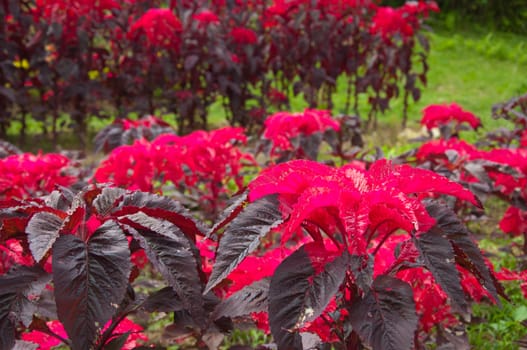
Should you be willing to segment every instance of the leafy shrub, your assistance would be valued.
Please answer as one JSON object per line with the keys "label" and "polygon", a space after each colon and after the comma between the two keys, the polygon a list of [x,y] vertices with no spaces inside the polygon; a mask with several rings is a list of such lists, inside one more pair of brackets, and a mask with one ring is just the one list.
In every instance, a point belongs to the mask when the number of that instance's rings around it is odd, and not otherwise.
{"label": "leafy shrub", "polygon": [[[176,112],[178,133],[186,133],[199,128],[207,129],[209,107],[216,102],[222,103],[231,126],[240,125],[252,130],[261,126],[268,111],[286,104],[291,93],[303,96],[311,109],[324,105],[331,110],[337,79],[344,76],[348,80],[347,113],[352,106],[357,114],[359,95],[367,96],[371,108],[370,119],[387,109],[391,100],[401,95],[407,105],[410,99],[419,100],[421,87],[426,81],[428,42],[419,29],[430,12],[439,10],[434,2],[409,3],[397,8],[376,5],[373,1],[347,2],[306,1],[284,2],[251,1],[247,2],[171,2],[167,9],[162,1],[148,0],[129,2],[104,1],[100,2],[79,1],[74,11],[62,0],[8,2],[0,8],[3,19],[0,42],[5,49],[0,57],[0,107],[9,113],[0,121],[0,136],[6,133],[11,122],[20,122],[23,138],[29,117],[41,123],[44,132],[53,135],[55,141],[60,127],[73,127],[85,143],[88,118],[126,117],[132,112],[138,115],[157,115]],[[67,114],[67,125],[59,125]]]}
{"label": "leafy shrub", "polygon": [[[452,211],[437,202],[421,203],[422,199],[432,192],[452,195],[479,205],[474,196],[466,189],[431,172],[403,165],[395,166],[386,160],[373,163],[368,171],[349,166],[334,168],[310,161],[291,161],[267,169],[249,184],[247,199],[236,201],[239,208],[216,225],[213,232],[229,223],[220,239],[215,264],[205,290],[210,290],[227,277],[252,252],[257,249],[259,241],[277,230],[282,248],[291,240],[304,243],[292,253],[288,253],[275,269],[269,280],[259,280],[227,299],[215,316],[236,316],[261,310],[263,301],[268,300],[270,330],[279,348],[301,348],[308,342],[315,341],[309,331],[318,333],[314,339],[332,339],[347,347],[362,343],[377,349],[399,349],[413,347],[418,321],[435,313],[433,309],[419,309],[417,314],[412,287],[395,275],[407,269],[426,268],[451,299],[452,308],[462,313],[468,310],[456,263],[477,276],[484,285],[483,294],[496,301],[499,287],[466,229]],[[334,337],[319,333],[320,327],[310,327],[320,317],[321,323],[328,322],[332,325],[329,331]],[[393,237],[399,237],[400,249],[381,250]],[[252,272],[252,278],[269,276],[259,269]],[[401,229],[409,233],[401,237],[397,232]],[[311,238],[303,242],[303,231]],[[325,313],[331,302],[336,304]]]}
{"label": "leafy shrub", "polygon": [[161,134],[173,133],[175,132],[169,124],[153,116],[146,116],[138,120],[118,119],[98,132],[94,139],[95,153],[103,150],[107,153],[115,148],[119,146],[130,144],[135,140],[144,139],[151,141]]}
{"label": "leafy shrub", "polygon": [[223,208],[222,201],[226,201],[225,195],[232,191],[229,186],[239,189],[243,189],[244,183],[245,168],[256,165],[252,155],[240,150],[238,146],[248,142],[242,128],[234,128],[228,127],[207,132],[203,131],[196,131],[185,136],[179,136],[172,134],[162,134],[151,142],[142,139],[137,141],[132,145],[126,145],[115,148],[96,170],[94,175],[93,180],[99,183],[110,183],[125,188],[145,191],[162,192],[168,190],[165,185],[172,184],[176,193],[180,191],[183,201],[192,206],[199,205],[207,218],[212,218]]}
{"label": "leafy shrub", "polygon": [[0,198],[5,199],[23,199],[41,196],[50,193],[58,186],[62,186],[69,187],[78,181],[78,169],[75,168],[75,164],[66,157],[59,154],[40,154],[35,155],[28,153],[23,153],[9,156],[0,160],[0,170],[2,174],[0,181]]}
{"label": "leafy shrub", "polygon": [[[308,154],[279,138],[282,130],[301,139],[332,133],[326,140],[330,146],[318,149],[325,164],[308,159],[294,159],[274,164],[275,159],[250,154],[243,128],[226,128],[210,131],[197,131],[181,137],[172,133],[152,136],[166,125],[154,119],[134,121],[119,120],[101,135],[130,130],[130,134],[145,137],[115,148],[96,170],[92,179],[98,183],[76,191],[82,177],[68,172],[72,162],[58,155],[11,155],[3,160],[25,159],[17,177],[2,171],[5,187],[21,190],[0,202],[0,348],[35,347],[28,342],[40,341],[83,349],[121,348],[135,342],[167,346],[156,339],[146,340],[141,315],[166,316],[162,332],[181,335],[182,347],[217,348],[222,344],[236,350],[235,335],[223,342],[225,335],[253,324],[273,336],[257,338],[281,349],[312,347],[403,349],[433,346],[469,346],[463,334],[475,303],[499,304],[506,293],[498,281],[516,281],[515,299],[526,290],[527,272],[521,264],[495,271],[490,261],[481,253],[469,227],[485,219],[481,206],[497,198],[504,201],[505,215],[499,225],[506,232],[525,237],[525,157],[522,97],[497,106],[496,110],[515,124],[506,138],[484,135],[484,141],[472,144],[460,139],[465,123],[481,131],[479,119],[456,104],[433,106],[424,110],[422,124],[443,130],[438,139],[428,139],[417,149],[390,161],[374,155],[360,160],[353,148],[357,120],[350,117],[330,118],[329,112],[309,109],[300,114],[281,113],[267,119],[268,138],[277,145],[275,157],[282,157],[283,146],[291,159]],[[32,177],[23,177],[24,171],[38,169]],[[54,192],[51,183],[66,181]],[[479,308],[476,315],[485,315],[486,308]],[[469,330],[478,329],[472,319]],[[263,170],[253,178],[261,163]],[[339,168],[330,164],[344,162]],[[111,181],[116,187],[101,183]]]}

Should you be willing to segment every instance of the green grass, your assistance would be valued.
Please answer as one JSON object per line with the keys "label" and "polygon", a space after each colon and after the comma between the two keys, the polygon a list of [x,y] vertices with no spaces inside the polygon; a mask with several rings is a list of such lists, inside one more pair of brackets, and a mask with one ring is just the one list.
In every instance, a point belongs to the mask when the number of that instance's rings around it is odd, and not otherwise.
{"label": "green grass", "polygon": [[[494,104],[504,101],[523,93],[527,92],[527,50],[521,50],[524,46],[524,38],[515,35],[471,33],[454,33],[446,31],[430,34],[431,51],[429,57],[430,70],[428,76],[428,85],[422,92],[421,100],[411,105],[409,109],[409,128],[418,129],[421,116],[421,110],[429,104],[456,102],[482,119],[484,128],[481,132],[503,126],[503,122],[491,119],[491,109]],[[397,127],[402,117],[402,101],[398,100],[392,104],[392,109],[379,119],[391,126]]]}

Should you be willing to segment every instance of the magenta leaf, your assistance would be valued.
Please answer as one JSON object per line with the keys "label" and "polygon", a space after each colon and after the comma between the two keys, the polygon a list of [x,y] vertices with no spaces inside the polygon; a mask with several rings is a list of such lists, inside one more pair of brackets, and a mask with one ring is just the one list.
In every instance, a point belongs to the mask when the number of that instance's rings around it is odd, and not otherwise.
{"label": "magenta leaf", "polygon": [[414,338],[414,334],[417,328],[418,318],[416,314],[412,288],[406,283],[396,278],[386,275],[381,275],[376,278],[369,293],[364,296],[364,298],[353,304],[350,313],[350,320],[354,331],[357,332],[363,342],[368,345],[374,350],[404,350],[413,348]]}
{"label": "magenta leaf", "polygon": [[127,240],[123,232],[115,222],[107,221],[97,229],[87,243],[72,235],[63,235],[58,238],[53,247],[53,273],[55,288],[55,297],[59,319],[63,324],[72,342],[73,349],[89,349],[95,341],[98,332],[115,313],[125,295],[128,283],[128,278],[131,270],[130,253]]}
{"label": "magenta leaf", "polygon": [[264,278],[253,283],[236,292],[216,306],[216,307],[211,315],[212,319],[216,320],[222,317],[234,317],[243,316],[255,312],[267,311],[268,307],[268,297],[270,282],[270,278]]}
{"label": "magenta leaf", "polygon": [[36,307],[30,296],[35,295],[39,295],[42,290],[49,281],[51,276],[38,266],[31,267],[21,266],[15,266],[7,274],[0,276],[0,349],[11,349],[15,343],[15,330],[18,322],[23,322],[27,327],[31,323],[32,317]]}
{"label": "magenta leaf", "polygon": [[449,296],[453,305],[461,312],[468,313],[468,307],[461,283],[460,275],[455,264],[455,254],[452,246],[448,239],[444,237],[442,230],[434,226],[432,229],[418,237],[415,241],[415,245],[419,251],[420,257],[424,259],[424,264],[434,277],[436,281]]}
{"label": "magenta leaf", "polygon": [[216,262],[214,266],[204,293],[209,291],[220,282],[239,265],[241,261],[258,247],[261,238],[265,236],[274,228],[275,228],[283,222],[282,215],[279,209],[279,204],[276,195],[271,195],[259,199],[247,205],[235,219],[228,226],[220,240],[217,252]]}
{"label": "magenta leaf", "polygon": [[271,279],[269,290],[269,321],[272,334],[279,349],[293,349],[302,348],[301,336],[297,331],[304,323],[312,321],[320,315],[337,292],[344,279],[349,263],[349,255],[345,253],[331,260],[327,256],[331,256],[323,247],[315,243],[311,243],[301,247],[282,262],[277,268]]}
{"label": "magenta leaf", "polygon": [[44,257],[58,237],[63,224],[63,219],[52,213],[48,212],[40,212],[32,216],[26,227],[26,232],[28,236],[29,247],[34,258],[38,263]]}

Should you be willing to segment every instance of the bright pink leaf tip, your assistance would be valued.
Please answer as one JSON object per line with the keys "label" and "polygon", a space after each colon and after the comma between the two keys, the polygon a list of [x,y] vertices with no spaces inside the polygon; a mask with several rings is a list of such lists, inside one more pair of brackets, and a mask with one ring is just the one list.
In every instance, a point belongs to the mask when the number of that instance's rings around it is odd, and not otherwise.
{"label": "bright pink leaf tip", "polygon": [[449,104],[451,105],[445,104],[430,105],[423,109],[423,116],[421,120],[421,124],[430,129],[447,124],[453,121],[459,124],[464,123],[468,123],[474,130],[481,126],[481,120],[472,113],[463,109],[456,103]]}

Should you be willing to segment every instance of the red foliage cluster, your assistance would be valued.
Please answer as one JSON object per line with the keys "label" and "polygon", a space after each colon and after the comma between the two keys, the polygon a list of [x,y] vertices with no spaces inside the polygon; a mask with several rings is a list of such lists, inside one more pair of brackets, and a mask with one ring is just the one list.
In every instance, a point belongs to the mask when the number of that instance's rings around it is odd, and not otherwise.
{"label": "red foliage cluster", "polygon": [[263,133],[263,137],[272,142],[272,147],[270,153],[271,156],[275,156],[286,151],[297,151],[299,147],[292,144],[292,140],[300,137],[304,137],[312,135],[316,133],[324,133],[327,129],[332,129],[336,131],[340,130],[340,122],[331,117],[330,111],[324,110],[307,109],[302,113],[278,112],[270,116],[266,119],[264,124],[265,128]]}
{"label": "red foliage cluster", "polygon": [[270,194],[279,193],[284,217],[290,217],[283,229],[282,242],[288,241],[304,221],[315,222],[318,228],[309,232],[315,241],[321,241],[320,229],[332,236],[332,232],[340,232],[342,238],[333,237],[336,245],[342,249],[346,248],[351,253],[361,255],[365,253],[375,233],[387,238],[394,230],[401,229],[410,232],[415,230],[424,232],[434,225],[434,221],[427,213],[421,202],[422,199],[436,193],[451,195],[479,206],[478,201],[472,193],[461,186],[433,172],[404,165],[395,165],[385,160],[380,160],[372,164],[367,171],[353,167],[336,168],[310,161],[297,160],[274,166],[266,169],[253,181],[249,184],[249,200],[254,201]]}
{"label": "red foliage cluster", "polygon": [[[525,189],[527,184],[527,150],[520,145],[520,148],[496,148],[488,150],[479,148],[462,140],[455,138],[446,140],[442,138],[438,140],[433,140],[425,143],[418,148],[416,155],[418,162],[425,162],[429,161],[436,165],[441,165],[451,171],[457,170],[462,172],[456,175],[459,179],[471,184],[482,180],[465,167],[470,163],[486,161],[490,170],[487,171],[487,175],[492,182],[491,186],[494,192],[502,198],[508,198],[511,202],[515,198],[527,199],[527,193]],[[506,233],[517,235],[527,235],[527,211],[511,203],[500,222],[500,228]],[[472,120],[471,124],[480,125],[478,119],[467,118],[458,118],[457,122]],[[472,116],[471,112],[462,112],[466,116]],[[491,164],[498,164],[503,166],[497,167]],[[448,114],[440,114],[445,116]],[[451,156],[448,156],[449,151]]]}
{"label": "red foliage cluster", "polygon": [[458,124],[467,123],[471,128],[476,129],[481,126],[481,121],[472,113],[463,109],[457,103],[451,103],[453,104],[433,105],[427,106],[423,111],[423,116],[421,120],[421,124],[427,127],[429,130],[453,122]]}
{"label": "red foliage cluster", "polygon": [[[303,336],[310,333],[326,343],[361,344],[376,348],[417,348],[443,330],[460,325],[458,316],[470,313],[470,302],[497,301],[502,294],[491,265],[482,255],[460,217],[465,212],[480,214],[481,201],[473,192],[506,200],[511,205],[500,224],[504,232],[527,235],[526,211],[527,153],[518,141],[517,147],[490,149],[454,138],[434,140],[424,144],[410,158],[355,160],[339,167],[300,158],[267,167],[244,188],[247,165],[257,166],[255,158],[241,148],[248,141],[242,128],[226,128],[210,131],[196,131],[184,136],[168,133],[115,148],[94,172],[93,182],[108,182],[133,190],[162,192],[182,200],[94,184],[78,192],[62,189],[42,198],[57,184],[68,188],[75,181],[68,158],[57,155],[12,155],[0,161],[3,188],[19,190],[5,193],[5,200],[0,203],[0,289],[0,297],[7,305],[1,315],[14,314],[0,330],[2,336],[39,343],[42,349],[58,345],[61,338],[73,344],[105,346],[127,334],[126,350],[146,340],[139,327],[124,317],[140,306],[147,312],[174,312],[174,327],[184,326],[200,340],[207,328],[228,329],[234,324],[223,320],[249,316],[261,328],[272,334],[279,348],[298,348]],[[296,138],[340,131],[346,119],[334,120],[327,111],[308,109],[301,113],[277,113],[268,117],[263,137],[273,143],[273,150],[294,150]],[[31,299],[44,288],[59,310],[58,315],[44,316],[29,323],[16,298]],[[167,286],[138,301],[130,287],[145,264],[166,281]],[[445,106],[431,110],[426,123],[435,127],[449,122],[476,124],[465,112]],[[152,117],[136,121],[119,120],[109,129],[107,136],[169,125]],[[100,326],[110,321],[113,328],[107,332],[94,326],[97,310],[88,314],[84,327],[92,327],[86,338],[75,308],[82,304],[103,310]],[[502,280],[519,280],[525,293],[527,272],[502,270],[495,275]],[[194,218],[197,214],[216,221],[210,229]],[[74,285],[79,292],[74,303],[65,286]],[[220,202],[232,192],[238,192],[228,206]],[[105,295],[111,295],[113,305],[106,303]],[[19,285],[31,292],[19,293]],[[194,209],[190,213],[181,203]]]}
{"label": "red foliage cluster", "polygon": [[40,153],[36,155],[27,153],[18,155],[12,155],[0,160],[0,172],[2,175],[0,178],[0,197],[4,199],[9,199],[13,198],[22,199],[48,194],[58,186],[68,187],[77,181],[74,165],[68,158],[62,155],[53,153],[45,154]]}
{"label": "red foliage cluster", "polygon": [[146,45],[153,47],[158,47],[178,51],[181,39],[180,38],[180,33],[183,29],[182,25],[179,19],[177,18],[172,10],[164,8],[153,8],[148,10],[138,19],[132,24],[128,33],[129,40],[138,40],[141,35],[146,35]]}
{"label": "red foliage cluster", "polygon": [[72,1],[64,0],[36,0],[35,8],[33,10],[34,18],[36,22],[43,21],[50,23],[55,23],[62,26],[63,36],[64,40],[70,44],[77,44],[79,30],[89,35],[93,35],[92,26],[104,21],[113,16],[113,11],[121,10],[121,2],[114,0],[102,0],[98,1],[82,0],[76,0]]}
{"label": "red foliage cluster", "polygon": [[[185,136],[179,136],[172,134],[161,135],[151,142],[144,140],[135,141],[133,145],[125,145],[114,149],[95,171],[93,180],[99,183],[110,183],[125,188],[146,191],[162,192],[164,184],[171,183],[178,189],[197,196],[201,204],[208,206],[213,213],[222,206],[217,202],[228,190],[230,183],[239,189],[243,188],[243,173],[242,168],[247,165],[254,166],[256,163],[251,155],[240,150],[237,146],[247,143],[243,128],[232,128],[228,127],[209,132],[197,131]],[[206,187],[200,190],[202,184]]]}
{"label": "red foliage cluster", "polygon": [[373,18],[370,30],[374,33],[378,33],[386,40],[391,40],[394,36],[399,35],[406,41],[414,35],[415,28],[418,28],[419,18],[421,16],[428,16],[430,11],[439,12],[439,8],[435,2],[408,2],[399,8],[385,7],[378,7],[376,13]]}
{"label": "red foliage cluster", "polygon": [[[116,327],[114,337],[109,339],[107,343],[123,334],[129,332],[129,335],[120,349],[123,350],[131,350],[139,346],[144,342],[148,341],[148,337],[142,333],[143,328],[128,318],[124,318]],[[38,344],[37,350],[49,350],[63,344],[58,338],[42,331],[35,330],[22,334],[22,340],[37,344]],[[58,320],[46,322],[46,325],[51,332],[65,339],[69,338],[62,324]],[[110,322],[104,326],[103,331],[107,329],[110,324]]]}

